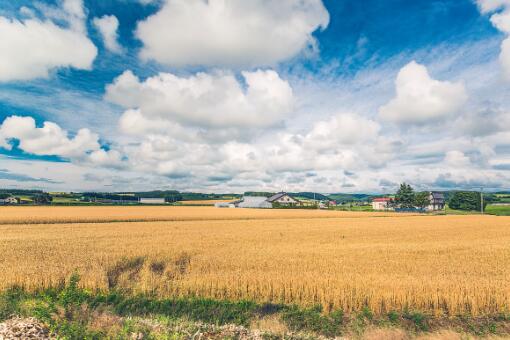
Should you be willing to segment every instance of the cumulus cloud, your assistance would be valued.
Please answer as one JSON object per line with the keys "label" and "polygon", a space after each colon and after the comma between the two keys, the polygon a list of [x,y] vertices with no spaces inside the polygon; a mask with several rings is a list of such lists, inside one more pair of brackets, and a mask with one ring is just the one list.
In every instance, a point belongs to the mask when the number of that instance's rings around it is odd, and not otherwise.
{"label": "cumulus cloud", "polygon": [[478,4],[482,13],[487,13],[492,12],[499,9],[503,7],[510,6],[510,0],[477,0],[477,4]]}
{"label": "cumulus cloud", "polygon": [[465,167],[469,165],[470,163],[470,159],[462,152],[457,150],[453,150],[446,153],[444,160],[448,165],[455,167]]}
{"label": "cumulus cloud", "polygon": [[[33,17],[23,21],[0,16],[0,56],[0,81],[24,80],[48,76],[50,71],[57,68],[70,67],[87,70],[92,68],[92,64],[97,54],[97,49],[87,36],[84,23],[85,15],[82,0],[64,0],[61,8],[43,8],[43,12],[46,16],[45,21]],[[68,27],[62,27],[53,22],[50,18],[66,21]]]}
{"label": "cumulus cloud", "polygon": [[503,69],[505,78],[510,81],[510,37],[504,40],[501,45],[501,52],[499,58],[500,63]]}
{"label": "cumulus cloud", "polygon": [[4,120],[0,127],[0,146],[10,151],[13,146],[10,140],[17,140],[19,143],[18,147],[26,153],[43,156],[57,156],[96,165],[109,166],[119,166],[122,160],[121,154],[117,151],[113,150],[104,150],[99,143],[99,136],[88,129],[80,129],[73,137],[69,137],[69,133],[53,122],[44,122],[42,127],[37,127],[35,121],[32,117],[10,116]]}
{"label": "cumulus cloud", "polygon": [[510,81],[510,9],[510,0],[477,0],[480,10],[484,14],[488,14],[492,13],[490,19],[493,26],[502,32],[508,35],[501,45],[501,52],[499,58],[506,78]]}
{"label": "cumulus cloud", "polygon": [[467,96],[465,88],[462,83],[454,83],[436,80],[431,77],[426,67],[413,61],[403,67],[398,74],[395,84],[396,88],[396,97],[379,109],[379,114],[382,119],[402,124],[423,124],[440,120],[458,111],[464,104],[467,100]]}
{"label": "cumulus cloud", "polygon": [[93,23],[95,27],[100,33],[102,37],[104,45],[109,51],[116,53],[122,53],[122,48],[118,41],[118,32],[119,22],[117,18],[113,15],[106,15],[100,18],[94,18]]}
{"label": "cumulus cloud", "polygon": [[123,163],[123,156],[119,151],[115,150],[106,150],[101,148],[90,152],[87,157],[86,161],[94,165],[106,167],[117,168],[122,168],[126,165]]}
{"label": "cumulus cloud", "polygon": [[8,142],[9,139],[15,139],[19,140],[19,148],[26,152],[37,155],[53,155],[67,157],[74,157],[79,156],[88,151],[99,149],[98,136],[94,134],[88,129],[80,129],[74,138],[68,138],[68,133],[60,128],[57,124],[50,122],[44,122],[43,126],[39,128],[36,125],[35,120],[31,117],[12,116],[5,119],[0,128],[0,145],[10,150],[11,146]]}
{"label": "cumulus cloud", "polygon": [[269,159],[277,169],[283,169],[292,170],[290,168],[306,170],[350,170],[368,167],[379,167],[392,158],[398,144],[393,144],[393,141],[380,136],[380,125],[374,121],[354,113],[338,113],[326,120],[317,122],[304,134],[284,134],[280,144],[273,145],[273,157]]}
{"label": "cumulus cloud", "polygon": [[367,119],[358,115],[350,113],[342,113],[334,116],[330,119],[326,121],[319,121],[315,123],[312,129],[306,136],[306,142],[322,149],[330,149],[340,145],[352,145],[365,142],[373,141],[378,135],[380,127],[375,121]]}
{"label": "cumulus cloud", "polygon": [[329,22],[329,15],[321,0],[281,0],[277,1],[257,0],[250,1],[238,0],[166,0],[160,11],[139,23],[136,34],[143,43],[141,57],[146,60],[151,59],[172,66],[194,65],[215,66],[254,66],[271,65],[293,57],[304,49],[317,46],[312,33],[320,28],[325,29]]}
{"label": "cumulus cloud", "polygon": [[[303,178],[303,181],[313,182],[313,178],[303,174],[310,171],[332,171],[343,176],[345,168],[354,170],[379,167],[393,158],[396,150],[392,141],[380,135],[380,127],[376,122],[353,113],[338,113],[324,120],[320,120],[300,133],[278,132],[267,134],[246,142],[229,139],[221,143],[213,144],[193,136],[187,139],[171,131],[172,127],[168,124],[169,131],[158,130],[157,126],[150,126],[151,132],[135,136],[138,143],[132,142],[123,149],[133,171],[163,176],[181,185],[205,187],[240,187],[249,185],[251,188],[266,187]],[[129,125],[134,127],[144,123],[137,109],[126,111],[123,118],[129,116]]]}
{"label": "cumulus cloud", "polygon": [[456,119],[453,124],[455,134],[462,136],[479,137],[491,136],[499,132],[510,130],[510,115],[508,112],[496,109],[487,108],[477,111],[471,111],[464,114]]}
{"label": "cumulus cloud", "polygon": [[142,82],[130,71],[126,71],[107,87],[106,98],[110,101],[128,109],[121,119],[121,126],[125,132],[140,133],[154,131],[163,131],[177,123],[181,125],[215,129],[233,127],[260,128],[269,127],[279,123],[292,110],[293,100],[293,92],[288,82],[282,80],[275,71],[258,71],[252,72],[243,72],[242,75],[246,84],[246,90],[232,73],[219,72],[211,74],[207,73],[201,73],[188,77],[180,77],[170,73],[161,73]]}

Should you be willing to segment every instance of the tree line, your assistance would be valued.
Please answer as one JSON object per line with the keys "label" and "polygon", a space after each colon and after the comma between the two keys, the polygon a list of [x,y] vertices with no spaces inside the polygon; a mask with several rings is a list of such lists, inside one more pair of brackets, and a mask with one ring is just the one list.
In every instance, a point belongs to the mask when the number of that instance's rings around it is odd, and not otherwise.
{"label": "tree line", "polygon": [[[430,192],[415,192],[413,188],[408,184],[402,182],[397,192],[393,201],[391,202],[392,206],[404,209],[415,209],[413,208],[423,209],[431,204],[430,196]],[[449,193],[448,206],[452,209],[456,210],[475,211],[480,211],[482,208],[482,198],[480,192],[466,191],[457,191]],[[483,208],[484,210],[490,200],[489,196],[483,203]]]}

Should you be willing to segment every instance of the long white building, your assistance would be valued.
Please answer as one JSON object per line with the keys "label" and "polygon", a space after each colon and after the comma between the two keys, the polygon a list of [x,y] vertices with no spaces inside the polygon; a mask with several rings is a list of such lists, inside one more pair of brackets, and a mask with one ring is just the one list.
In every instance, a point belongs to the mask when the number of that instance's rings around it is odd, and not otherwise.
{"label": "long white building", "polygon": [[140,198],[139,201],[140,204],[164,204],[166,203],[164,198]]}

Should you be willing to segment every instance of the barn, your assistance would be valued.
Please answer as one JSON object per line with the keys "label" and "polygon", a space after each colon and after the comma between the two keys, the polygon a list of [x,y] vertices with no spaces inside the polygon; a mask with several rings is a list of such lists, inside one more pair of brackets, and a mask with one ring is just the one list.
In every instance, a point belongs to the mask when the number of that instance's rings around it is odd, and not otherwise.
{"label": "barn", "polygon": [[280,192],[268,198],[267,201],[271,203],[274,203],[282,205],[296,205],[300,203],[300,202],[284,192]]}
{"label": "barn", "polygon": [[266,197],[252,196],[244,196],[241,202],[237,204],[238,209],[239,208],[266,208],[264,209],[273,208],[272,203],[270,203]]}
{"label": "barn", "polygon": [[165,204],[165,198],[140,198],[139,201],[140,204]]}

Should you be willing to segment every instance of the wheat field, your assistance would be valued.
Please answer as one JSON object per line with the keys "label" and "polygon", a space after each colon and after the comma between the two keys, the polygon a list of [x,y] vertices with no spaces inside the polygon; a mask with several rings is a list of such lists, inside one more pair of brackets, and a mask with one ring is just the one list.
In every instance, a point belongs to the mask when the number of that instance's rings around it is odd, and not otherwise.
{"label": "wheat field", "polygon": [[322,304],[326,310],[339,309],[349,312],[367,307],[377,313],[408,309],[448,315],[460,314],[484,315],[510,311],[510,218],[490,216],[418,216],[381,213],[355,213],[330,211],[217,209],[205,207],[0,207],[0,290],[17,284],[31,290],[57,285],[76,271],[81,275],[81,285],[91,289],[121,289],[131,292],[151,292],[163,296],[195,296],[235,300],[242,299],[304,305]]}
{"label": "wheat field", "polygon": [[178,204],[181,204],[191,206],[195,205],[198,206],[212,206],[216,204],[217,203],[221,203],[234,201],[234,199],[225,199],[221,200],[189,200],[179,201]]}
{"label": "wheat field", "polygon": [[207,207],[172,206],[41,206],[26,207],[21,206],[0,206],[0,224],[29,224],[94,222],[98,223],[111,222],[139,222],[172,221],[221,220],[279,219],[320,218],[334,218],[380,216],[398,216],[398,214],[389,212],[372,212],[361,215],[356,212],[343,212],[323,210],[306,210],[290,209],[286,210],[270,209],[235,209]]}

